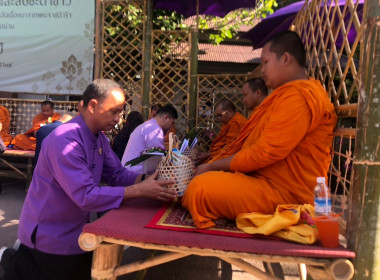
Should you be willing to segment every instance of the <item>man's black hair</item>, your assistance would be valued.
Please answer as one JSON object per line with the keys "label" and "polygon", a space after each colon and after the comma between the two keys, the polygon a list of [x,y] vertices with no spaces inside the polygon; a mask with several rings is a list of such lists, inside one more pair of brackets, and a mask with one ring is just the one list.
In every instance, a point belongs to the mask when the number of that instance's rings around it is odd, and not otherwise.
{"label": "man's black hair", "polygon": [[268,96],[268,89],[266,85],[264,80],[260,78],[251,78],[253,79],[249,79],[244,82],[243,85],[246,84],[248,84],[249,88],[254,92],[258,90],[262,90],[261,91],[264,96]]}
{"label": "man's black hair", "polygon": [[297,33],[293,31],[288,30],[276,34],[269,38],[265,44],[270,43],[269,51],[276,53],[277,57],[279,58],[286,52],[293,56],[301,67],[305,67],[306,63],[306,54],[304,46],[302,41],[300,37]]}
{"label": "man's black hair", "polygon": [[105,98],[107,97],[111,90],[118,88],[122,90],[121,86],[117,83],[109,79],[97,79],[92,82],[85,90],[83,94],[83,107],[87,107],[89,102],[91,99],[95,99],[99,101],[99,103],[102,103]]}
{"label": "man's black hair", "polygon": [[177,111],[172,105],[168,104],[160,108],[157,112],[156,116],[161,115],[170,115],[168,116],[174,119],[176,119],[178,118],[178,114]]}

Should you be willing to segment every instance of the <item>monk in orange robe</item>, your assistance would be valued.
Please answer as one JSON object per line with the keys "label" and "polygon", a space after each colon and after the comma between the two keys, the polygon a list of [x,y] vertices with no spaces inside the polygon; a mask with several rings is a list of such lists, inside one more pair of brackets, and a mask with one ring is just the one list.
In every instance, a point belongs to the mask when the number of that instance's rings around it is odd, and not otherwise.
{"label": "monk in orange robe", "polygon": [[215,114],[216,118],[222,123],[221,131],[217,136],[212,142],[208,152],[199,153],[195,159],[195,163],[198,164],[202,163],[217,155],[221,150],[225,146],[231,143],[236,137],[240,132],[241,128],[243,127],[247,120],[247,119],[238,112],[236,112],[235,105],[230,101],[225,99],[216,104]]}
{"label": "monk in orange robe", "polygon": [[10,114],[7,108],[0,106],[0,127],[1,125],[0,132],[0,137],[4,142],[5,146],[8,146],[12,140],[13,137],[9,134],[10,130]]}
{"label": "monk in orange robe", "polygon": [[54,104],[50,101],[43,101],[41,104],[41,113],[34,117],[33,121],[32,126],[28,131],[23,134],[16,135],[12,142],[12,143],[16,149],[27,150],[36,150],[36,133],[41,126],[42,125],[56,121],[60,118],[60,114],[54,112]]}
{"label": "monk in orange robe", "polygon": [[[264,80],[260,78],[251,78],[253,79],[246,80],[243,84],[242,88],[243,102],[246,109],[253,112],[263,101],[268,95],[268,89],[265,84]],[[224,145],[219,147],[218,151],[212,155],[213,156],[208,159],[207,163],[209,163],[220,159],[226,157],[224,153],[228,150],[230,145],[235,145],[234,141],[230,141]],[[235,139],[238,136],[236,135]],[[250,129],[252,130],[252,126]]]}
{"label": "monk in orange robe", "polygon": [[333,105],[320,82],[308,77],[305,70],[306,55],[301,39],[295,32],[287,31],[274,35],[264,46],[261,57],[263,78],[268,88],[275,89],[253,113],[234,142],[224,153],[225,158],[197,167],[196,176],[190,183],[182,199],[183,206],[189,210],[197,227],[206,228],[214,226],[217,219],[222,218],[233,220],[241,213],[259,212],[265,214],[273,214],[279,204],[313,204],[313,191],[317,176],[327,176],[334,129],[337,119]]}

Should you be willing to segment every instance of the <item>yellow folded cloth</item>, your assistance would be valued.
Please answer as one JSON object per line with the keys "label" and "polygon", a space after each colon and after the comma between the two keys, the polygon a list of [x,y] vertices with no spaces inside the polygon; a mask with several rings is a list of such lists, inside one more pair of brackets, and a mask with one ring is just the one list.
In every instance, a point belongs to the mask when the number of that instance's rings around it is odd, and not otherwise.
{"label": "yellow folded cloth", "polygon": [[315,215],[314,207],[309,204],[300,205],[292,204],[287,204],[285,205],[278,205],[276,211],[273,215],[269,215],[255,212],[239,214],[236,219],[237,227],[243,231],[250,234],[258,234],[271,235],[291,241],[303,244],[312,244],[318,240],[318,233],[313,220]]}

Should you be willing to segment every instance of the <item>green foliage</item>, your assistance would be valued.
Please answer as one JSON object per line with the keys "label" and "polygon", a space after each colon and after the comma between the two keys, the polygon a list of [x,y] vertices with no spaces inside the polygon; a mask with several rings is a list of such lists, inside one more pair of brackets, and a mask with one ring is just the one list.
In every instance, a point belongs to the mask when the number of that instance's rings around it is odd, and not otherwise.
{"label": "green foliage", "polygon": [[215,44],[219,44],[226,39],[231,39],[237,35],[242,25],[252,26],[253,27],[256,23],[257,19],[265,18],[268,15],[274,12],[273,8],[277,7],[277,3],[276,0],[258,0],[256,3],[256,8],[251,10],[241,9],[233,11],[228,14],[224,17],[204,16],[205,15],[200,16],[199,25],[199,30],[203,31],[208,30],[212,28],[215,32],[209,35],[209,42]]}
{"label": "green foliage", "polygon": [[[257,0],[255,9],[248,10],[242,9],[231,12],[222,18],[213,16],[203,15],[199,16],[199,30],[203,31],[212,29],[214,32],[209,35],[209,41],[214,44],[219,44],[226,39],[230,39],[237,35],[239,30],[242,25],[254,26],[258,18],[264,18],[269,14],[273,13],[273,9],[278,6],[276,0]],[[143,11],[140,6],[133,4],[128,4],[126,8],[120,5],[112,5],[107,7],[108,11],[121,23],[131,28],[143,25]],[[184,23],[185,19],[184,16],[175,12],[166,10],[153,10],[153,28],[167,31],[180,29],[185,30],[191,28]],[[118,24],[105,27],[105,29],[111,37],[116,37],[123,31]],[[134,32],[137,36],[141,29],[137,29]],[[164,53],[168,48],[163,48]]]}

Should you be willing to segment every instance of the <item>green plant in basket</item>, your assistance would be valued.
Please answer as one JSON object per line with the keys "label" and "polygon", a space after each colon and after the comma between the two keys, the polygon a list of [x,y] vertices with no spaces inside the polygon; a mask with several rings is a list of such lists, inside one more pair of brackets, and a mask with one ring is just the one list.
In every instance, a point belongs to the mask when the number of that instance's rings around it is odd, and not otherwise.
{"label": "green plant in basket", "polygon": [[153,156],[160,155],[166,156],[167,152],[164,148],[158,147],[152,147],[143,151],[140,156],[129,161],[125,163],[125,166],[132,165],[130,166],[134,166],[142,162],[143,162]]}
{"label": "green plant in basket", "polygon": [[198,135],[203,131],[203,128],[201,127],[195,128],[197,127],[193,127],[184,137],[183,139],[187,139],[189,144],[191,144]]}

